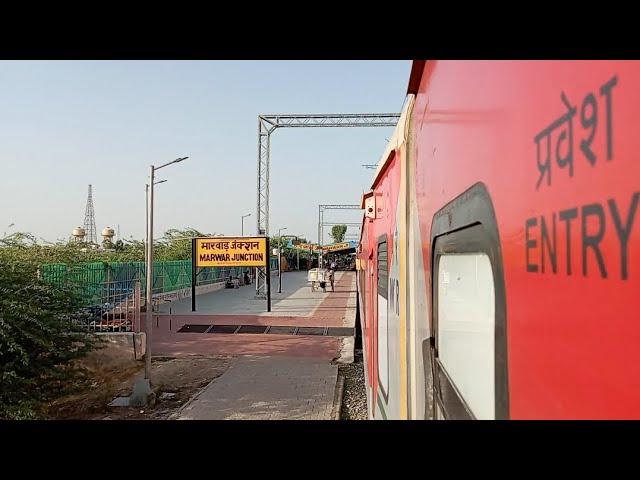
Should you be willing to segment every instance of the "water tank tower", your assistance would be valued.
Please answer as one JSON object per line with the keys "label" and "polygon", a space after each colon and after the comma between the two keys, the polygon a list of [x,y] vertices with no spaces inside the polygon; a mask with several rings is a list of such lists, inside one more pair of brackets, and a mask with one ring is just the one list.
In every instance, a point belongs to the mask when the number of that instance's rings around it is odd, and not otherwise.
{"label": "water tank tower", "polygon": [[115,235],[115,231],[112,227],[107,227],[102,230],[103,242],[107,242],[113,243],[113,239]]}
{"label": "water tank tower", "polygon": [[86,232],[84,228],[80,227],[73,228],[72,235],[75,241],[80,242],[84,241],[85,235],[86,237]]}

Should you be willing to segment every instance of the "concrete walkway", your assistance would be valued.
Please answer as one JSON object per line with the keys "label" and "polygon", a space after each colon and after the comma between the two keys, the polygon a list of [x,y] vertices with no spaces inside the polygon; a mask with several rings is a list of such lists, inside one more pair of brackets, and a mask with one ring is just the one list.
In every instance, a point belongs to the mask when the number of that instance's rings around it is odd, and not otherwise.
{"label": "concrete walkway", "polygon": [[[283,276],[282,294],[277,294],[277,276],[272,283],[272,312],[266,312],[266,301],[254,299],[255,286],[244,286],[237,289],[225,289],[197,296],[197,312],[191,312],[190,298],[170,303],[171,315],[167,314],[170,305],[163,306],[163,312],[154,316],[152,343],[152,352],[157,356],[181,357],[191,355],[230,355],[234,357],[228,371],[213,381],[183,407],[173,418],[205,420],[210,419],[300,419],[315,420],[332,418],[337,384],[337,366],[331,362],[348,363],[353,361],[354,338],[350,336],[297,335],[283,333],[287,326],[304,327],[355,327],[356,309],[355,273],[351,272],[337,272],[335,292],[312,291],[307,283],[307,272],[286,272]],[[277,329],[264,333],[216,333],[212,327],[217,325],[271,326]],[[184,325],[189,325],[192,330],[183,330]]]}
{"label": "concrete walkway", "polygon": [[[272,312],[266,312],[266,299],[255,299],[255,284],[243,286],[236,289],[223,289],[196,296],[196,312],[191,312],[191,297],[165,304],[160,305],[158,312],[166,315],[171,307],[171,313],[178,315],[253,315],[277,317],[286,316],[310,316],[328,296],[320,290],[313,292],[307,282],[307,271],[293,271],[291,272],[283,272],[282,281],[282,292],[278,294],[278,276],[273,276],[271,285],[272,295]],[[337,281],[345,272],[337,272],[336,279]]]}
{"label": "concrete walkway", "polygon": [[[320,291],[312,292],[306,281],[306,272],[288,272],[283,275],[283,294],[275,301],[272,313],[265,312],[265,300],[259,301],[261,310],[257,310],[253,303],[254,286],[245,286],[238,289],[224,289],[198,297],[198,313],[190,313],[190,299],[171,303],[172,314],[154,315],[152,343],[153,355],[178,357],[188,355],[220,354],[225,355],[279,355],[291,357],[316,357],[330,360],[337,358],[347,359],[353,357],[353,338],[267,334],[251,334],[179,333],[180,328],[187,324],[212,325],[255,325],[321,327],[355,327],[356,309],[355,276],[353,272],[336,272],[336,291],[324,293]],[[168,311],[168,305],[162,309]]]}
{"label": "concrete walkway", "polygon": [[237,358],[223,375],[211,383],[181,409],[173,418],[183,420],[331,420],[334,413],[334,401],[338,367],[321,360],[312,358],[266,357],[243,356]]}

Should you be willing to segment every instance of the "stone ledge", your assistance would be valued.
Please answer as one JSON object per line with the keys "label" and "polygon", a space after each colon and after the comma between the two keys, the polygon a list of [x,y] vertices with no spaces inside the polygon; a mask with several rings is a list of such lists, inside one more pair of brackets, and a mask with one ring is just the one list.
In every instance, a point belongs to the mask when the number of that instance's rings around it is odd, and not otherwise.
{"label": "stone ledge", "polygon": [[105,348],[112,346],[123,352],[122,355],[130,355],[130,358],[136,360],[143,360],[146,349],[146,336],[144,332],[134,333],[136,332],[99,332],[95,334],[107,344]]}
{"label": "stone ledge", "polygon": [[[182,299],[191,297],[191,287],[159,294],[154,294],[153,297],[154,301],[166,302],[173,301],[177,301]],[[219,290],[224,288],[224,281],[220,282],[196,287],[196,296]]]}
{"label": "stone ledge", "polygon": [[345,337],[341,339],[341,344],[340,348],[339,357],[335,363],[350,364],[354,362],[354,355],[355,337]]}

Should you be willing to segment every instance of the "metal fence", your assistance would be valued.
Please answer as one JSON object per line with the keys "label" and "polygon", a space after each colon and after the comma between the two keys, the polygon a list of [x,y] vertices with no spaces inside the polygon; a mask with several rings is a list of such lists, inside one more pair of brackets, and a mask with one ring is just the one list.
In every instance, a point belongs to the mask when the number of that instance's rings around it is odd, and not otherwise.
{"label": "metal fence", "polygon": [[140,282],[135,280],[130,289],[123,287],[121,282],[106,282],[102,284],[102,291],[99,301],[94,299],[90,305],[86,305],[71,318],[73,322],[86,328],[98,332],[140,332],[141,308],[142,302]]}
{"label": "metal fence", "polygon": [[[77,316],[77,322],[95,331],[139,331],[139,319],[141,310],[145,306],[146,290],[146,267],[144,262],[95,262],[71,265],[63,264],[46,264],[41,267],[41,276],[44,280],[53,284],[71,286],[75,288],[82,300],[83,309]],[[191,287],[192,267],[190,260],[154,262],[152,289],[153,296]],[[230,268],[200,268],[197,273],[196,286],[206,285],[223,282],[230,276],[241,277],[244,271],[239,266]]]}

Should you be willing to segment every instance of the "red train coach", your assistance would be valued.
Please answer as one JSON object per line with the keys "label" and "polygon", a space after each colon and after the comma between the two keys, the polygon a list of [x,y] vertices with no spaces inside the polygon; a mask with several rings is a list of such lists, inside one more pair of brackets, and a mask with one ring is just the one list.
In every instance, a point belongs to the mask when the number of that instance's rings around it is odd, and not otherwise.
{"label": "red train coach", "polygon": [[637,220],[640,197],[640,164],[635,156],[640,149],[640,63],[633,61],[414,61],[400,121],[378,165],[372,187],[361,200],[365,211],[357,264],[359,302],[370,419],[616,419],[640,418],[640,227]]}

